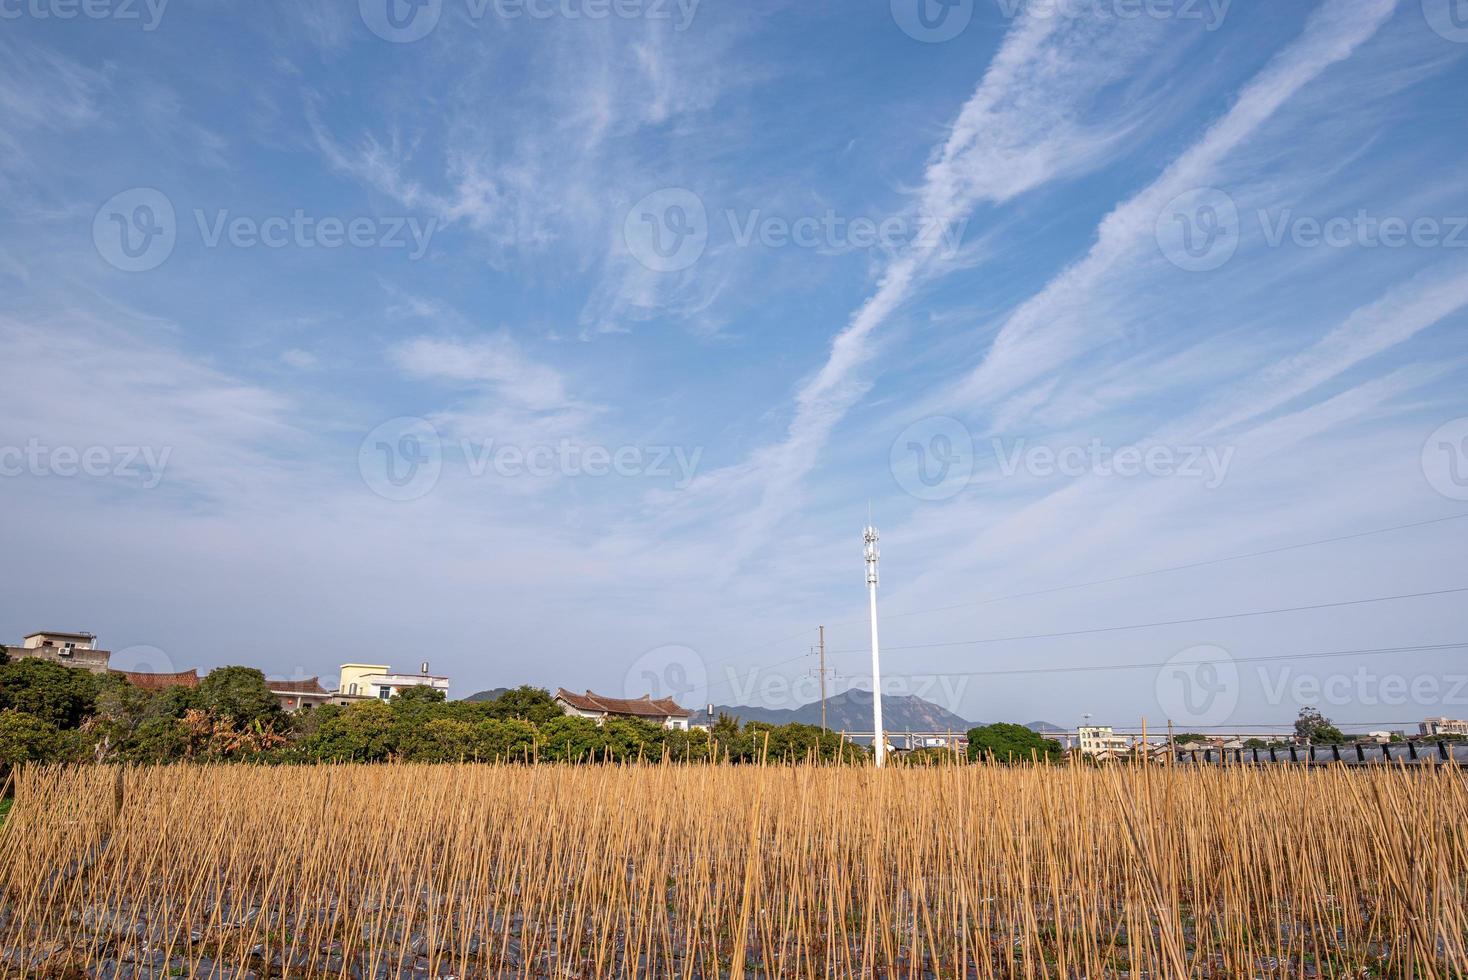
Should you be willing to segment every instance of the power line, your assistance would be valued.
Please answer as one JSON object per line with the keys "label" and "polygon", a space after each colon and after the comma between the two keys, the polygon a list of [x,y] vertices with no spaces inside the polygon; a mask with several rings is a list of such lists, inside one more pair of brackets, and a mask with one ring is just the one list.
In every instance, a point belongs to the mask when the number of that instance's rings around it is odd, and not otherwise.
{"label": "power line", "polygon": [[[1077,630],[919,644],[889,646],[888,649],[907,650],[976,645],[1038,639],[1049,639],[1168,626],[1192,624],[1314,610],[1340,608],[1358,605],[1417,598],[1429,597],[1468,592],[1468,586],[1432,591],[1298,606],[1156,622],[1100,627]],[[860,650],[833,651],[842,654],[864,652]]]}
{"label": "power line", "polygon": [[[1161,574],[1194,569],[1236,561],[1272,555],[1300,549],[1362,538],[1397,531],[1435,525],[1451,521],[1468,519],[1468,513],[1454,515],[1374,529],[1261,550],[1169,566],[1138,572],[1030,591],[997,596],[939,607],[886,614],[888,619],[940,612],[1050,594],[1147,577]],[[861,625],[865,621],[846,621],[835,625]]]}
{"label": "power line", "polygon": [[[1468,512],[1373,529],[1266,549],[1169,566],[1139,572],[1025,592],[1016,593],[924,610],[916,610],[888,615],[889,619],[984,605],[1004,601],[1039,596],[1248,559],[1404,530],[1436,525],[1468,518]],[[707,673],[712,674],[715,669],[728,666],[740,657],[807,634],[810,630],[803,630],[796,634],[746,650],[710,667]],[[770,663],[754,665],[752,669],[770,669],[805,659],[809,654],[803,654]],[[731,684],[731,679],[708,684],[708,691]],[[843,622],[835,625],[865,625],[863,620]],[[862,651],[827,651],[833,655]],[[916,649],[920,647],[889,647],[889,649]],[[1000,642],[1000,639],[974,642]],[[934,644],[940,646],[952,644]]]}
{"label": "power line", "polygon": [[[706,676],[711,675],[717,668],[726,667],[742,656],[784,643],[797,638],[807,636],[811,629],[805,628],[794,634],[751,648],[708,667],[705,672]],[[761,666],[766,667],[778,666],[807,658],[810,653],[806,653],[791,658]],[[731,678],[718,682],[710,681],[706,688],[706,694],[711,695],[712,691],[719,687],[733,683]]]}
{"label": "power line", "polygon": [[1360,649],[1291,654],[1265,655],[1250,657],[1230,657],[1225,660],[1205,660],[1182,662],[1169,661],[1119,664],[1100,664],[973,671],[949,671],[933,672],[943,676],[968,677],[1071,673],[1159,668],[1176,665],[1180,667],[1199,666],[1206,664],[1236,664],[1311,659],[1321,659],[1414,652],[1427,652],[1468,648],[1468,641],[1439,644]]}

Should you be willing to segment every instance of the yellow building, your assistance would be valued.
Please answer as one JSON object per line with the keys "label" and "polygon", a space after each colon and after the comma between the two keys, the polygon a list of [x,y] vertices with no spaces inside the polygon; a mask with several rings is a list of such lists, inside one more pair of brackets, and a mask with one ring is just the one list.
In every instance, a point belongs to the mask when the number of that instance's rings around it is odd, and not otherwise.
{"label": "yellow building", "polygon": [[349,702],[353,699],[372,698],[387,700],[409,687],[428,687],[443,692],[446,698],[449,688],[449,677],[428,674],[428,665],[424,662],[420,674],[407,674],[393,673],[390,665],[351,663],[340,665],[339,685],[335,694],[339,702]]}

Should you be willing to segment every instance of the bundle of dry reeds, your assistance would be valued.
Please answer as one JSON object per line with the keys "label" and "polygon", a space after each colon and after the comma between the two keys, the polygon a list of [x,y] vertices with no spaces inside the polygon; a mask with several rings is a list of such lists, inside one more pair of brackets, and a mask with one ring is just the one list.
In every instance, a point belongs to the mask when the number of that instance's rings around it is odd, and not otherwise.
{"label": "bundle of dry reeds", "polygon": [[1457,769],[1138,768],[949,766],[903,769],[802,766],[465,766],[29,768],[18,775],[16,804],[0,834],[0,973],[7,977],[153,975],[556,977],[1459,977],[1467,972],[1468,792]]}

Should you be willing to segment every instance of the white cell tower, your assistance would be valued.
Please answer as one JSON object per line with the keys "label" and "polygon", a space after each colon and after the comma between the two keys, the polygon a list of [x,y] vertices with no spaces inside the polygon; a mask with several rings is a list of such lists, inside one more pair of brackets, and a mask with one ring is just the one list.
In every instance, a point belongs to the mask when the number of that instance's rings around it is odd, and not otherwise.
{"label": "white cell tower", "polygon": [[864,530],[865,557],[869,595],[871,630],[873,705],[875,763],[878,768],[884,766],[886,750],[882,716],[882,701],[876,597],[877,593],[879,552],[877,546],[879,535],[875,526],[868,525]]}

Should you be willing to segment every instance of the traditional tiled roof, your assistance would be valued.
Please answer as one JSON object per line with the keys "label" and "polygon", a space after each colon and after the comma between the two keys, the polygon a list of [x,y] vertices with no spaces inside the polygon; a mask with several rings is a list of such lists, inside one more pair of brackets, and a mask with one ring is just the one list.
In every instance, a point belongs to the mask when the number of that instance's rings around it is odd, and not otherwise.
{"label": "traditional tiled roof", "polygon": [[578,710],[603,713],[613,715],[655,718],[689,717],[692,713],[675,703],[671,698],[651,699],[649,694],[637,699],[620,699],[598,695],[589,690],[582,696],[560,688],[555,696]]}
{"label": "traditional tiled roof", "polygon": [[283,694],[326,696],[330,694],[320,685],[318,676],[298,681],[276,680],[267,680],[267,686],[271,692],[278,695]]}
{"label": "traditional tiled roof", "polygon": [[156,673],[112,670],[112,673],[122,676],[133,686],[146,690],[162,690],[175,687],[198,688],[199,678],[195,669],[189,671],[169,673]]}

